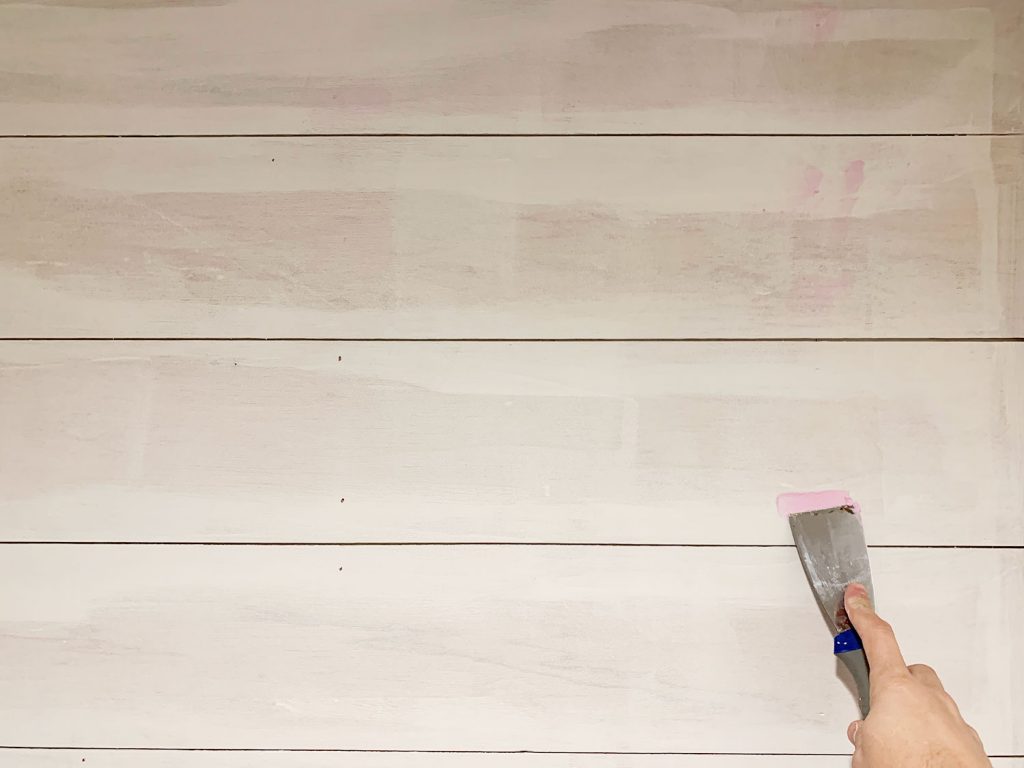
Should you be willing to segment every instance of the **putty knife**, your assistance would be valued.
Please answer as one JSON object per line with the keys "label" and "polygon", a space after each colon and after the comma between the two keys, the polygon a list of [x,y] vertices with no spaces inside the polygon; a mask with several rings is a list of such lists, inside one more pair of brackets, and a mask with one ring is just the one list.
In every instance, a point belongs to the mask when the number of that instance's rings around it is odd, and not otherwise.
{"label": "putty knife", "polygon": [[867,551],[858,506],[844,491],[807,494],[784,494],[778,499],[779,511],[787,516],[802,565],[819,607],[832,631],[834,653],[850,672],[857,688],[859,706],[863,717],[868,714],[870,696],[868,663],[859,638],[846,613],[844,605],[844,593],[847,586],[855,582],[864,585],[873,602],[873,591]]}

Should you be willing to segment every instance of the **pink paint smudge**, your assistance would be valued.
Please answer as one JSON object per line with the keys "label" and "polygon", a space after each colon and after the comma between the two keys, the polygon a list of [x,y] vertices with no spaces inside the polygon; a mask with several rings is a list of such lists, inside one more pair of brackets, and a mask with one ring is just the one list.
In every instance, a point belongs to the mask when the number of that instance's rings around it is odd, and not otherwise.
{"label": "pink paint smudge", "polygon": [[820,194],[822,184],[824,177],[823,172],[818,168],[814,166],[807,166],[804,171],[800,194],[803,199],[809,199]]}
{"label": "pink paint smudge", "polygon": [[840,11],[836,8],[818,4],[806,9],[812,40],[816,45],[831,39],[834,35],[839,24]]}
{"label": "pink paint smudge", "polygon": [[851,506],[858,517],[860,513],[860,507],[845,490],[830,490],[826,491],[785,493],[777,496],[777,510],[780,516],[785,517],[813,510],[827,509],[844,506]]}
{"label": "pink paint smudge", "polygon": [[864,181],[865,173],[865,164],[863,160],[854,160],[847,165],[844,172],[844,186],[845,194],[849,196],[855,195],[860,189]]}
{"label": "pink paint smudge", "polygon": [[844,171],[844,196],[841,202],[841,216],[846,217],[851,215],[857,200],[857,194],[860,190],[864,182],[865,174],[865,165],[863,160],[854,160],[847,165]]}
{"label": "pink paint smudge", "polygon": [[807,275],[794,280],[789,295],[790,300],[795,300],[808,307],[817,310],[824,310],[834,305],[836,301],[849,291],[854,282],[851,276],[841,271],[838,275],[831,276],[825,275]]}

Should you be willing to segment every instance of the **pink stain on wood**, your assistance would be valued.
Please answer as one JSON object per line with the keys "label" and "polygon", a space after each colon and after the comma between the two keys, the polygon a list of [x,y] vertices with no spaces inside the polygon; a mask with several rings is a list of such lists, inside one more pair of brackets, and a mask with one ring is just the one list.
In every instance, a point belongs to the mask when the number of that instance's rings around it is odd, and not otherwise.
{"label": "pink stain on wood", "polygon": [[801,198],[806,199],[810,199],[820,194],[822,184],[824,177],[823,172],[818,168],[814,166],[807,166],[804,171],[800,193]]}
{"label": "pink stain on wood", "polygon": [[837,8],[821,5],[815,5],[807,9],[808,20],[810,25],[810,33],[814,43],[819,44],[833,38],[839,22],[840,12]]}
{"label": "pink stain on wood", "polygon": [[841,215],[845,217],[850,216],[857,201],[857,195],[863,185],[865,176],[865,164],[863,160],[854,160],[847,165],[844,171],[844,196],[841,202]]}
{"label": "pink stain on wood", "polygon": [[854,160],[847,165],[844,172],[844,188],[846,196],[852,196],[858,193],[864,181],[864,172],[865,164],[863,160]]}
{"label": "pink stain on wood", "polygon": [[826,310],[850,290],[854,283],[852,276],[842,271],[837,274],[808,275],[795,280],[790,289],[788,299],[803,307],[817,311]]}

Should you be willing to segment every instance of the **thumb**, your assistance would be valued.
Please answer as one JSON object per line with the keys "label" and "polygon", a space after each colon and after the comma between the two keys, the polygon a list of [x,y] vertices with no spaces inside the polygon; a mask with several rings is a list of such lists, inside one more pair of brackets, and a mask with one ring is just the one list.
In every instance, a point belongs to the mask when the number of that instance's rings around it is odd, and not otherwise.
{"label": "thumb", "polygon": [[861,639],[870,668],[872,679],[878,675],[909,674],[908,670],[891,626],[875,613],[866,589],[861,584],[852,584],[847,587],[844,597],[846,612]]}

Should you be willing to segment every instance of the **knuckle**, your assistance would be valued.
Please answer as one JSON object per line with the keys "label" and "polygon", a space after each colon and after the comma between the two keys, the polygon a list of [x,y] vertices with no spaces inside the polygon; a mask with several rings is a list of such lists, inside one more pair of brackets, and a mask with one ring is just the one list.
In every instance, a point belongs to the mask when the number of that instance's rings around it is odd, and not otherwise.
{"label": "knuckle", "polygon": [[902,691],[920,684],[915,682],[912,675],[903,670],[888,670],[885,674],[880,676],[879,683],[887,689],[895,691]]}
{"label": "knuckle", "polygon": [[877,628],[879,632],[890,636],[894,636],[894,631],[892,626],[889,622],[885,620],[880,618],[877,624]]}
{"label": "knuckle", "polygon": [[887,640],[895,637],[895,636],[892,626],[885,620],[879,617],[876,617],[871,621],[870,632],[877,637]]}
{"label": "knuckle", "polygon": [[958,717],[962,719],[959,707],[953,697],[947,691],[942,691],[940,695],[941,699],[948,708]]}

